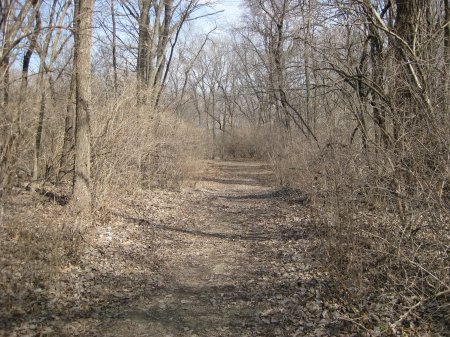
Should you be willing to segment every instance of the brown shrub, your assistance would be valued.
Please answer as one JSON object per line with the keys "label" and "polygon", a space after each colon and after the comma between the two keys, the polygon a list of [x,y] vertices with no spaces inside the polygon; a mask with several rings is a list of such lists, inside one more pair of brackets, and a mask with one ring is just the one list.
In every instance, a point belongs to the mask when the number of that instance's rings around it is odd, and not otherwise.
{"label": "brown shrub", "polygon": [[450,182],[448,172],[448,140],[436,138],[429,142],[419,134],[405,141],[404,152],[399,153],[392,149],[379,148],[372,144],[367,150],[361,150],[361,144],[345,142],[344,131],[329,133],[319,145],[299,137],[280,137],[267,154],[280,184],[301,189],[308,194],[315,214],[321,219],[314,222],[317,242],[315,255],[323,261],[324,267],[337,283],[344,286],[345,293],[360,310],[386,310],[386,298],[395,298],[398,304],[390,318],[393,324],[404,312],[414,318],[415,313],[407,311],[420,301],[420,306],[414,307],[415,311],[423,310],[434,313],[427,318],[432,325],[434,320],[442,320],[445,315],[445,303],[448,296],[450,280],[448,272],[448,252],[450,214],[448,188]]}
{"label": "brown shrub", "polygon": [[170,112],[161,112],[149,111],[144,108],[138,108],[133,105],[135,100],[133,96],[124,96],[118,99],[118,103],[111,102],[103,106],[97,105],[93,107],[92,134],[93,143],[92,150],[93,164],[92,168],[93,186],[97,202],[101,203],[112,195],[119,193],[133,194],[136,189],[153,187],[176,188],[193,179],[205,154],[205,146],[206,138],[201,130],[194,126],[179,119]]}

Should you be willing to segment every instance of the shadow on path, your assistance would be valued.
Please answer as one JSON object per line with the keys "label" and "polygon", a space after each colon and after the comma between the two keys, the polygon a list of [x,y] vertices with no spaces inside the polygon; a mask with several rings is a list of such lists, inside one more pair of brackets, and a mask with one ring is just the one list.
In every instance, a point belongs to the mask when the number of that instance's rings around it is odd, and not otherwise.
{"label": "shadow on path", "polygon": [[234,240],[255,241],[264,241],[276,239],[268,233],[269,234],[254,234],[248,235],[229,232],[209,232],[191,228],[186,228],[176,227],[168,225],[162,224],[158,224],[148,220],[143,219],[131,218],[126,218],[130,221],[143,225],[147,226],[149,225],[158,230],[187,234],[200,237],[216,238],[218,239],[236,241]]}

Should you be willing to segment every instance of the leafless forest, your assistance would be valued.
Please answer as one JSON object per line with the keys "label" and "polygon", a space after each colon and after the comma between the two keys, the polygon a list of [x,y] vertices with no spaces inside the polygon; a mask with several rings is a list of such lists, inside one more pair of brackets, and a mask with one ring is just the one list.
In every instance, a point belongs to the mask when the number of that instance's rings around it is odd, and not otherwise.
{"label": "leafless forest", "polygon": [[[445,336],[450,330],[450,232],[450,0],[0,0],[0,336],[174,336]],[[239,9],[226,24],[223,8],[227,4]]]}

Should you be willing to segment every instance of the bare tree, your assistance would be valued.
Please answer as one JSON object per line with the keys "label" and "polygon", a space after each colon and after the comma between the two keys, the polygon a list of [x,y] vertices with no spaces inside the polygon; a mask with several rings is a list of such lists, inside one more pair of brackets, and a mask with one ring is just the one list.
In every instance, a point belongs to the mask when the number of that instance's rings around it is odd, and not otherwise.
{"label": "bare tree", "polygon": [[16,144],[19,133],[17,120],[20,115],[17,109],[10,109],[10,66],[15,61],[15,57],[17,53],[17,46],[31,35],[29,32],[39,9],[39,1],[27,1],[23,3],[15,0],[3,1],[0,10],[0,34],[1,38],[0,57],[0,90],[2,94],[0,102],[0,119],[1,123],[0,130],[0,189],[7,185],[11,176],[11,165],[16,154],[14,151],[17,150]]}
{"label": "bare tree", "polygon": [[53,64],[62,51],[69,37],[60,41],[63,24],[70,5],[70,1],[66,1],[62,3],[58,0],[54,0],[50,8],[48,18],[48,27],[42,45],[38,46],[40,59],[39,70],[39,79],[38,81],[40,90],[38,121],[36,132],[32,176],[33,180],[37,180],[39,176],[39,163],[41,156],[42,148],[44,119],[47,108],[47,87],[51,87],[51,77],[48,73],[52,70]]}
{"label": "bare tree", "polygon": [[449,115],[450,113],[450,70],[449,72],[450,64],[450,23],[449,25],[450,19],[450,4],[449,0],[443,0],[444,12],[444,60],[445,64],[444,65],[444,90],[445,104],[444,115]]}
{"label": "bare tree", "polygon": [[[16,119],[18,124],[18,128],[19,134],[22,132],[21,127],[22,105],[25,98],[26,91],[28,84],[28,77],[29,69],[31,58],[36,48],[38,36],[40,32],[41,28],[41,19],[39,10],[37,10],[35,16],[35,25],[32,36],[29,40],[29,45],[23,57],[22,69],[22,73],[20,86],[18,108]],[[36,2],[33,6],[40,6],[40,2]]]}
{"label": "bare tree", "polygon": [[112,29],[112,33],[111,31],[112,37],[111,45],[112,51],[112,56],[113,74],[113,78],[114,96],[116,100],[117,98],[118,84],[118,79],[117,58],[117,29],[115,7],[115,0],[110,0],[111,2],[111,11]]}
{"label": "bare tree", "polygon": [[75,36],[74,64],[76,93],[76,113],[75,136],[75,164],[73,194],[73,198],[76,205],[79,209],[89,212],[92,206],[91,176],[90,135],[90,112],[91,90],[91,38],[92,30],[93,0],[77,0],[75,4],[74,26]]}
{"label": "bare tree", "polygon": [[123,5],[130,16],[136,20],[138,24],[138,42],[137,65],[136,69],[137,73],[137,97],[138,105],[144,105],[150,92],[150,103],[154,106],[159,99],[171,62],[171,57],[166,57],[169,50],[171,55],[177,43],[180,32],[185,23],[189,20],[191,16],[200,6],[197,0],[160,1],[145,0],[140,2],[137,9],[130,3],[123,3]]}

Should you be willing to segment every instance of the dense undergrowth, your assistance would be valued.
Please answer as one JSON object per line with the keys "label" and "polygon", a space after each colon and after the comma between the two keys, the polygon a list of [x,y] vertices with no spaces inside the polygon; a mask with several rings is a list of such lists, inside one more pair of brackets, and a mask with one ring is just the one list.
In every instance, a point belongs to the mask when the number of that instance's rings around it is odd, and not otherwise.
{"label": "dense undergrowth", "polygon": [[[114,206],[121,205],[123,200],[148,198],[148,194],[156,190],[178,190],[188,184],[194,184],[197,173],[202,167],[202,160],[208,153],[205,134],[189,123],[182,120],[169,111],[155,113],[135,107],[135,97],[124,94],[116,100],[110,99],[104,90],[97,94],[92,108],[95,113],[91,121],[92,142],[91,161],[92,172],[93,211],[91,215],[81,214],[73,207],[71,197],[73,174],[73,139],[65,138],[64,118],[49,118],[45,120],[44,131],[53,135],[44,139],[42,157],[38,180],[32,179],[34,117],[31,109],[24,109],[22,135],[15,145],[18,156],[9,162],[8,181],[1,189],[0,212],[0,335],[72,335],[76,332],[83,335],[82,328],[73,327],[68,330],[45,330],[45,321],[72,315],[90,316],[90,299],[98,304],[114,306],[115,301],[108,294],[112,285],[105,281],[99,290],[88,288],[97,282],[86,278],[86,273],[93,278],[106,275],[128,271],[122,262],[126,260],[121,247],[117,248],[116,256],[104,256],[105,234],[119,211],[115,211]],[[156,243],[146,243],[142,237],[138,244],[145,244],[148,255],[140,261],[152,260],[148,263],[157,269]],[[149,284],[155,283],[152,268],[140,271],[147,274]],[[97,258],[105,260],[100,271]],[[63,105],[52,108],[56,111],[65,109]],[[96,299],[91,298],[96,291],[101,295]],[[137,228],[128,228],[132,236]],[[128,253],[127,258],[140,252]]]}
{"label": "dense undergrowth", "polygon": [[[70,208],[71,170],[61,173],[61,156],[73,156],[61,151],[64,134],[55,134],[51,142],[45,144],[42,180],[31,182],[31,142],[24,141],[18,145],[23,155],[13,163],[19,170],[3,200],[1,236],[2,249],[1,270],[2,316],[8,321],[39,313],[41,304],[52,300],[45,297],[55,291],[49,288],[67,267],[80,264],[79,253],[85,249],[87,232],[98,225],[105,227],[112,218],[111,203],[123,198],[139,199],[142,191],[157,189],[177,189],[187,184],[195,185],[195,177],[202,167],[202,160],[213,157],[259,159],[270,163],[279,185],[285,188],[302,191],[313,212],[313,229],[317,241],[313,254],[322,263],[324,272],[331,277],[344,305],[352,308],[351,320],[362,330],[374,334],[414,333],[416,326],[426,326],[421,331],[448,331],[449,276],[448,272],[449,212],[448,149],[443,145],[450,140],[445,134],[433,142],[413,137],[405,146],[415,150],[409,153],[374,147],[361,151],[361,143],[346,142],[340,131],[330,132],[318,144],[291,131],[287,132],[281,128],[269,127],[234,129],[212,145],[201,130],[168,112],[153,113],[150,119],[147,111],[138,109],[132,115],[126,107],[134,99],[125,96],[105,105],[106,97],[98,97],[92,122],[92,180],[95,199],[94,216],[89,219],[81,218]],[[382,316],[389,316],[389,324],[380,324]]]}
{"label": "dense undergrowth", "polygon": [[[305,193],[315,216],[314,229],[319,240],[314,250],[314,256],[323,262],[323,268],[337,284],[347,305],[355,307],[354,318],[355,322],[374,334],[381,331],[388,334],[402,333],[414,335],[414,326],[430,326],[442,331],[448,330],[449,276],[449,251],[450,195],[448,175],[448,151],[443,144],[448,140],[448,135],[428,143],[421,139],[413,138],[408,145],[411,150],[404,158],[398,158],[398,151],[372,148],[361,153],[360,144],[347,143],[339,134],[330,133],[325,142],[315,143],[279,130],[273,133],[263,129],[258,134],[263,141],[240,144],[246,153],[269,160],[280,185]],[[379,315],[390,315],[391,324],[379,327]],[[226,145],[232,148],[236,145],[236,139],[249,139],[242,135]],[[239,150],[233,149],[227,153],[233,157]]]}

